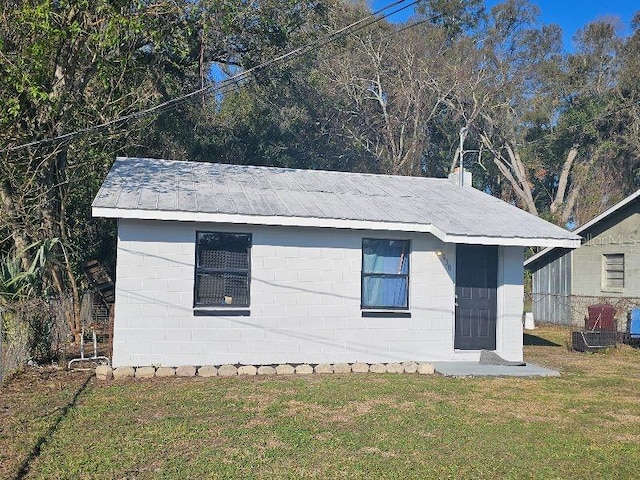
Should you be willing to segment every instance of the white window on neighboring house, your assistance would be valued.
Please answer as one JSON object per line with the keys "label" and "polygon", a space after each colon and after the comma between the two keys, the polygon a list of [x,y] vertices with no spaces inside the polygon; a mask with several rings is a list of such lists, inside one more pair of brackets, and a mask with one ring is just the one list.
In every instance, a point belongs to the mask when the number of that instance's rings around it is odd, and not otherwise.
{"label": "white window on neighboring house", "polygon": [[603,254],[603,265],[602,288],[605,289],[609,289],[620,290],[624,288],[624,254]]}

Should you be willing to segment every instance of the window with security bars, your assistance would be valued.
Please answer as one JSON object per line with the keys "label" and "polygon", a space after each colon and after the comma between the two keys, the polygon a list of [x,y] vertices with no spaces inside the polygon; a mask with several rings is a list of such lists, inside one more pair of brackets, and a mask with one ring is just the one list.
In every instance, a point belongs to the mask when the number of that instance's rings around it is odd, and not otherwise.
{"label": "window with security bars", "polygon": [[602,286],[606,289],[620,289],[624,288],[624,254],[605,254],[603,257],[603,279]]}
{"label": "window with security bars", "polygon": [[361,305],[363,309],[381,308],[396,309],[408,309],[409,273],[409,254],[410,242],[406,240],[363,239],[362,248],[362,284]]}
{"label": "window with security bars", "polygon": [[249,306],[250,260],[251,234],[218,233],[210,232],[197,232],[195,295],[195,306],[226,306],[245,307]]}

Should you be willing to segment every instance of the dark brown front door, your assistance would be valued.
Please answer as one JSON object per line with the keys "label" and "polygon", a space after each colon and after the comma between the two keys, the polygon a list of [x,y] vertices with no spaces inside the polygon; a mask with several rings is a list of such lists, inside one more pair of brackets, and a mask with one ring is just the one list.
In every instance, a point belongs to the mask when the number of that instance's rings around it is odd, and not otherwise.
{"label": "dark brown front door", "polygon": [[454,348],[465,350],[496,350],[497,280],[498,247],[493,246],[471,245],[458,244],[456,250],[456,290],[455,333]]}

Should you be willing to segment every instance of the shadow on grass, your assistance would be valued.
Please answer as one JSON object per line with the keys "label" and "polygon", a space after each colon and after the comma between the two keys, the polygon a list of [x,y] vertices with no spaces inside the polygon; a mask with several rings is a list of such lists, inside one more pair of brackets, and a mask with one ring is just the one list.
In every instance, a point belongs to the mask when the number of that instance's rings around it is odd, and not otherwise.
{"label": "shadow on grass", "polygon": [[523,344],[526,346],[545,346],[558,347],[562,346],[562,345],[540,337],[535,335],[524,333],[523,336]]}
{"label": "shadow on grass", "polygon": [[17,480],[21,480],[25,478],[28,473],[32,462],[40,455],[42,448],[51,438],[60,424],[68,414],[71,409],[77,404],[78,399],[87,386],[93,375],[88,375],[85,381],[80,386],[69,403],[62,408],[62,410],[46,433],[41,436],[36,443],[26,459],[22,463],[14,479]]}

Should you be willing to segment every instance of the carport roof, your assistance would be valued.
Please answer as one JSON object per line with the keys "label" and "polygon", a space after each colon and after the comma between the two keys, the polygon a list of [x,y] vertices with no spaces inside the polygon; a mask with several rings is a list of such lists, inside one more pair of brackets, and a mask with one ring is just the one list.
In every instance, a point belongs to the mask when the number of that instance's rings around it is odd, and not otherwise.
{"label": "carport roof", "polygon": [[391,231],[428,232],[446,242],[497,245],[512,245],[573,248],[580,245],[580,237],[496,198],[470,187],[461,187],[446,179],[339,172],[197,162],[174,161],[143,158],[117,158],[92,204],[94,216],[118,218],[266,225],[297,226]]}

